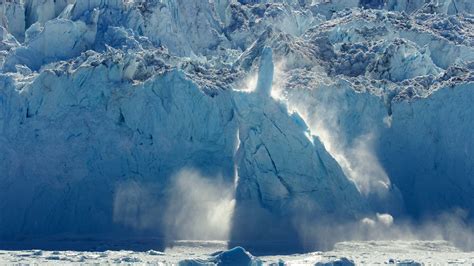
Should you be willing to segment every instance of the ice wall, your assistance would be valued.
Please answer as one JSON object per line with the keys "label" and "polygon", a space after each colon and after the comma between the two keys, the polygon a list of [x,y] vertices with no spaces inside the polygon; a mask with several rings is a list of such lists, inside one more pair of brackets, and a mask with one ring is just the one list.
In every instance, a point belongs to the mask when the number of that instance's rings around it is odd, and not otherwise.
{"label": "ice wall", "polygon": [[[123,65],[111,63],[110,67],[83,65],[72,74],[56,74],[51,71],[44,72],[20,92],[16,91],[10,77],[2,76],[2,84],[11,84],[2,88],[1,137],[2,158],[1,217],[2,237],[16,238],[22,235],[43,237],[59,234],[113,235],[122,225],[113,221],[114,204],[114,198],[121,183],[133,182],[150,192],[148,200],[157,204],[150,209],[139,209],[131,218],[144,225],[144,229],[160,232],[160,218],[158,210],[169,179],[175,172],[187,167],[211,176],[224,175],[232,185],[232,160],[236,126],[232,118],[233,112],[228,93],[224,93],[212,98],[205,95],[178,71],[171,71],[155,78],[144,84],[135,85],[123,80]],[[24,196],[17,198],[18,192]]]}

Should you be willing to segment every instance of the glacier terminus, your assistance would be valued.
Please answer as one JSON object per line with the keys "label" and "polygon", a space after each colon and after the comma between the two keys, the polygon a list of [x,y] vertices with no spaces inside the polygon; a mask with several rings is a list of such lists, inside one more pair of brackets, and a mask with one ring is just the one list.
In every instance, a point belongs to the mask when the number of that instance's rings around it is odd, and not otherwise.
{"label": "glacier terminus", "polygon": [[139,263],[186,265],[342,265],[385,263],[401,265],[474,263],[474,0],[0,0],[0,263]]}

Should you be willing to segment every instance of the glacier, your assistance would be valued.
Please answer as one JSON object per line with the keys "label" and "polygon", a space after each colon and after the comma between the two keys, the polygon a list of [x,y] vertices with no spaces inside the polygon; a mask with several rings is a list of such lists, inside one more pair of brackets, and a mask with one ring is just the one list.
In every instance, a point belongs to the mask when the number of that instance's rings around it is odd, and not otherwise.
{"label": "glacier", "polygon": [[[231,246],[242,246],[250,250],[308,251],[332,248],[335,242],[352,239],[354,227],[363,231],[367,224],[404,221],[421,223],[447,212],[461,212],[463,221],[470,224],[474,207],[474,108],[474,4],[469,0],[407,1],[377,0],[199,0],[11,0],[0,2],[0,248],[19,247],[47,248],[52,239],[104,240],[148,239],[160,249],[179,239],[229,240]],[[198,224],[214,220],[202,214],[223,214],[222,226]]]}

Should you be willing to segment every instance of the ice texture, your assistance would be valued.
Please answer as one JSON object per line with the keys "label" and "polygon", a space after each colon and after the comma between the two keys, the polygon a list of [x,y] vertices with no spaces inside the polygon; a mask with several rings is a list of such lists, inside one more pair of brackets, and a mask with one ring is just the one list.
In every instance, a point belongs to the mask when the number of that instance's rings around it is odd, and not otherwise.
{"label": "ice texture", "polygon": [[[317,225],[330,230],[338,225],[355,223],[369,216],[403,218],[416,220],[459,208],[467,211],[466,220],[472,219],[474,204],[474,137],[474,92],[474,5],[471,0],[409,1],[201,0],[133,0],[11,0],[0,2],[0,242],[39,239],[87,237],[98,239],[149,238],[171,241],[179,229],[170,225],[177,216],[170,206],[177,199],[175,185],[183,170],[194,173],[231,191],[234,198],[216,206],[232,206],[231,224],[228,236],[233,245],[260,244],[307,249],[328,247],[340,238],[314,238],[307,233]],[[198,204],[216,196],[190,199]],[[199,230],[201,238],[209,237],[207,230]],[[205,194],[216,190],[199,186]]]}
{"label": "ice texture", "polygon": [[[152,250],[144,251],[116,250],[98,251],[83,251],[69,250],[65,251],[37,250],[17,250],[11,251],[3,250],[0,254],[0,261],[5,264],[11,264],[19,261],[23,263],[62,264],[106,264],[110,265],[127,264],[189,265],[196,266],[221,265],[357,265],[363,264],[414,265],[432,264],[436,263],[462,265],[471,263],[474,258],[474,252],[463,252],[444,241],[371,241],[338,243],[334,250],[326,252],[315,252],[298,254],[284,255],[257,256],[240,247],[227,250],[225,242],[211,242],[201,241],[197,242],[181,241],[174,243],[173,248],[160,252]],[[226,256],[225,260],[218,259]]]}

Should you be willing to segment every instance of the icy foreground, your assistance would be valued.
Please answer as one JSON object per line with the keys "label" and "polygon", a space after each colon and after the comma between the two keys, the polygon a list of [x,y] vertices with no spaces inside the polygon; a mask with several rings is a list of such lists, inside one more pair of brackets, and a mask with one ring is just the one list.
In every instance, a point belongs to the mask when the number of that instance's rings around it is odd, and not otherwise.
{"label": "icy foreground", "polygon": [[196,266],[205,265],[314,265],[323,266],[340,265],[344,266],[385,264],[392,265],[419,266],[422,262],[426,265],[471,265],[474,260],[474,253],[463,252],[444,241],[414,241],[406,242],[390,241],[346,242],[338,243],[334,250],[326,252],[315,252],[282,256],[254,256],[239,246],[227,251],[222,251],[226,246],[224,242],[182,241],[174,243],[173,247],[162,252],[154,250],[149,250],[141,252],[135,251],[105,251],[101,252],[24,250],[16,251],[0,251],[0,263],[5,264],[21,263],[26,264],[36,264],[61,265],[74,263],[89,264],[97,263],[111,265],[125,264],[152,265],[178,265],[183,266],[192,265]]}
{"label": "icy foreground", "polygon": [[[474,5],[470,0],[416,1],[296,1],[166,0],[160,1],[83,0],[0,1],[0,248],[33,248],[48,248],[51,239],[160,239],[155,244],[160,250],[176,239],[230,240],[230,246],[242,245],[249,250],[260,249],[283,252],[331,248],[336,241],[374,237],[378,234],[362,233],[376,228],[385,231],[400,220],[416,223],[455,211],[462,223],[471,221],[474,207],[474,90]],[[462,242],[472,249],[472,240]],[[73,246],[68,249],[91,249]]]}

